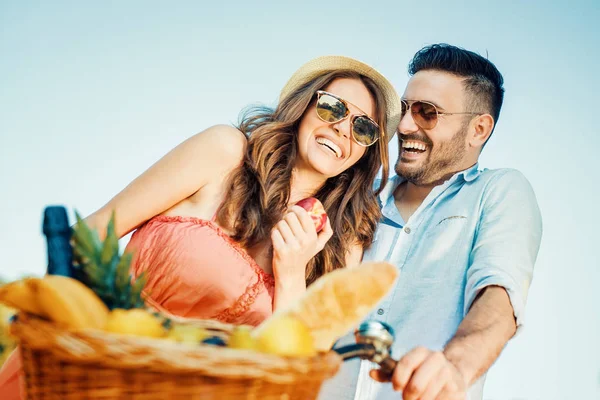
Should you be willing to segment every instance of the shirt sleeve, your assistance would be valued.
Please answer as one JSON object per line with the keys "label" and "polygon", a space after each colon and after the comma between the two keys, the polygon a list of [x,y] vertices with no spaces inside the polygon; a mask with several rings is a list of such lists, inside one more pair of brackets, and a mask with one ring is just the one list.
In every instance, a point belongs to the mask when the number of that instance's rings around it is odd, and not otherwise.
{"label": "shirt sleeve", "polygon": [[482,198],[481,215],[474,239],[467,276],[464,311],[465,316],[478,294],[483,288],[493,285],[504,287],[508,294],[512,305],[518,332],[524,321],[524,309],[542,236],[542,220],[536,197],[530,183],[519,171],[507,169],[502,175],[497,175],[490,180]]}

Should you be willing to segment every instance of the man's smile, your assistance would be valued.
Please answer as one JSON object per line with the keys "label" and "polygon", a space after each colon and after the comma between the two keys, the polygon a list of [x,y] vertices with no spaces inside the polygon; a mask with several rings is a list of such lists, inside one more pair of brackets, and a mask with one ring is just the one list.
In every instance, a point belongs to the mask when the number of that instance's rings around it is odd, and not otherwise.
{"label": "man's smile", "polygon": [[400,154],[401,158],[414,160],[420,158],[423,154],[427,152],[429,146],[423,142],[414,140],[401,140],[401,152]]}

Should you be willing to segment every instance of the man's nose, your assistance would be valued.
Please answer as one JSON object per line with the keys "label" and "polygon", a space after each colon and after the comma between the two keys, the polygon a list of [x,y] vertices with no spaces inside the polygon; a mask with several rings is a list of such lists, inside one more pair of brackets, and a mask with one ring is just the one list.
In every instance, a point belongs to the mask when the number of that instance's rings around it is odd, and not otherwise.
{"label": "man's nose", "polygon": [[406,134],[413,133],[417,132],[419,129],[419,127],[415,122],[412,116],[412,114],[409,109],[409,111],[404,114],[401,119],[397,128],[398,132]]}

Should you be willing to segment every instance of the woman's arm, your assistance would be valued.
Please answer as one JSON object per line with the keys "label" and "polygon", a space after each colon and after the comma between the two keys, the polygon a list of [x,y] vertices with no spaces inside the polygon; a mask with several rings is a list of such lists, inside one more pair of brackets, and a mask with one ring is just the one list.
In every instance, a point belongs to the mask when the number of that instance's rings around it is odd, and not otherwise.
{"label": "woman's arm", "polygon": [[275,283],[273,303],[273,311],[286,306],[302,296],[306,289],[306,267],[309,261],[322,250],[333,233],[330,222],[328,218],[322,231],[317,234],[314,223],[308,213],[304,208],[294,205],[279,223],[273,229],[271,235],[273,250],[273,257],[272,264]]}
{"label": "woman's arm", "polygon": [[86,218],[86,222],[103,236],[113,211],[115,212],[115,227],[117,236],[122,237],[150,218],[161,213],[195,193],[211,182],[222,181],[231,170],[241,163],[247,140],[240,131],[230,126],[217,125],[193,136],[176,147],[138,177],[100,209]]}

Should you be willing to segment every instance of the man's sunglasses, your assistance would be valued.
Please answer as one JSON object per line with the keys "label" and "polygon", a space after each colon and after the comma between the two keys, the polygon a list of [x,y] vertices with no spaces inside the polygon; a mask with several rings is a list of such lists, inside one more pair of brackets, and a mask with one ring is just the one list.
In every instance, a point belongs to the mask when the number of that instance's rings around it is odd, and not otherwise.
{"label": "man's sunglasses", "polygon": [[[330,93],[320,90],[317,91],[316,112],[319,118],[323,121],[329,123],[336,123],[345,119],[351,115],[348,105],[350,103]],[[380,128],[378,124],[364,113],[360,115],[352,115],[350,119],[352,134],[356,143],[362,146],[371,146],[380,138]]]}
{"label": "man's sunglasses", "polygon": [[482,113],[464,112],[440,112],[434,104],[424,101],[413,101],[410,103],[405,100],[401,100],[401,118],[403,119],[410,109],[414,123],[423,129],[433,129],[437,124],[439,115],[482,115]]}

